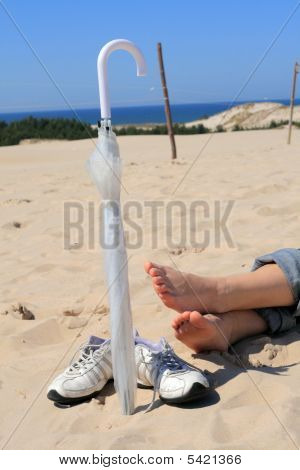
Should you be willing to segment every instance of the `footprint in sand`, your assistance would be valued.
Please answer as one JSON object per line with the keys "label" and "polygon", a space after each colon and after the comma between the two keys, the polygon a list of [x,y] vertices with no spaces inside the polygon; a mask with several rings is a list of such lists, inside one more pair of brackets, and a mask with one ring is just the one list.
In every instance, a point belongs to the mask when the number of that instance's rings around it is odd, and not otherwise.
{"label": "footprint in sand", "polygon": [[268,360],[271,360],[275,358],[280,351],[282,351],[282,346],[278,345],[274,345],[270,343],[266,344],[265,343],[264,350],[265,353],[266,351]]}
{"label": "footprint in sand", "polygon": [[77,299],[73,305],[65,305],[62,312],[63,316],[67,316],[76,317],[80,315],[83,311],[85,307],[85,297],[81,297]]}
{"label": "footprint in sand", "polygon": [[82,307],[80,308],[68,308],[62,312],[62,315],[68,317],[75,317],[79,316],[82,312],[83,308]]}
{"label": "footprint in sand", "polygon": [[294,203],[284,207],[273,207],[266,206],[262,207],[257,210],[257,214],[263,216],[290,215],[299,213],[300,206],[300,202],[296,202]]}
{"label": "footprint in sand", "polygon": [[203,252],[205,248],[201,247],[188,247],[190,248],[184,247],[178,247],[170,250],[168,250],[170,254],[177,256],[178,256],[186,252],[193,253],[195,254]]}
{"label": "footprint in sand", "polygon": [[32,200],[28,199],[8,199],[1,202],[0,203],[1,206],[9,206],[13,205],[28,204],[32,202]]}
{"label": "footprint in sand", "polygon": [[255,197],[264,194],[272,194],[287,191],[288,187],[283,185],[274,183],[275,184],[266,185],[254,190],[247,191],[240,196],[240,197],[244,198]]}
{"label": "footprint in sand", "polygon": [[24,305],[19,303],[18,305],[13,307],[13,312],[14,310],[15,314],[20,315],[22,320],[35,320],[35,316],[31,310]]}
{"label": "footprint in sand", "polygon": [[17,221],[13,221],[3,225],[2,228],[10,230],[19,229],[23,226],[22,225],[21,223]]}
{"label": "footprint in sand", "polygon": [[177,256],[178,256],[185,252],[188,249],[185,247],[176,247],[176,248],[168,250],[170,254]]}
{"label": "footprint in sand", "polygon": [[240,366],[257,368],[266,366],[271,367],[288,366],[289,360],[287,346],[284,344],[275,344],[276,339],[265,336],[261,337],[253,338],[248,338],[236,344],[233,350],[223,355],[236,365]]}
{"label": "footprint in sand", "polygon": [[99,304],[101,305],[98,305],[94,308],[93,313],[99,315],[107,315],[109,312],[109,307],[104,304]]}
{"label": "footprint in sand", "polygon": [[58,189],[50,189],[43,191],[43,194],[53,193],[58,192]]}
{"label": "footprint in sand", "polygon": [[180,166],[184,165],[187,165],[187,162],[183,161],[173,160],[171,162],[172,165],[182,165]]}
{"label": "footprint in sand", "polygon": [[3,307],[2,306],[0,313],[3,315],[10,315],[17,319],[26,320],[35,320],[35,316],[32,311],[32,306],[30,309],[28,305],[27,306],[23,304],[19,303],[16,304],[10,305]]}

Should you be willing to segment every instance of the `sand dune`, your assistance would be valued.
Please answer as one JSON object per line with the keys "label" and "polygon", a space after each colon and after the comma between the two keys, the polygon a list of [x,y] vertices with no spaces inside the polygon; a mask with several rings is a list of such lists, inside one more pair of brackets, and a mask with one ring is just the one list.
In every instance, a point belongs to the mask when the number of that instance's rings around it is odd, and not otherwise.
{"label": "sand dune", "polygon": [[[0,327],[0,382],[1,446],[10,449],[263,449],[292,449],[300,445],[299,393],[300,385],[300,338],[298,330],[273,338],[265,335],[240,342],[232,352],[193,355],[186,347],[174,339],[170,326],[174,313],[164,307],[154,293],[142,268],[143,261],[148,258],[194,272],[207,275],[241,272],[250,269],[254,256],[285,246],[299,247],[300,200],[299,189],[300,170],[299,157],[300,132],[295,129],[292,145],[287,147],[285,130],[271,130],[177,137],[179,160],[177,164],[171,163],[167,136],[121,137],[119,141],[124,164],[123,201],[158,202],[183,201],[188,209],[193,201],[208,201],[210,216],[193,229],[200,242],[196,250],[191,242],[189,232],[186,240],[179,239],[181,223],[190,216],[175,211],[172,220],[175,241],[172,247],[167,243],[164,210],[160,210],[158,227],[152,227],[150,212],[145,209],[141,218],[144,235],[141,246],[129,248],[129,269],[134,323],[140,334],[154,340],[163,334],[184,359],[204,370],[215,389],[204,401],[180,407],[165,406],[157,398],[153,410],[145,415],[143,411],[152,398],[152,390],[137,390],[137,412],[131,417],[120,416],[113,384],[108,384],[96,400],[68,409],[57,409],[46,399],[46,388],[50,380],[68,364],[77,348],[93,333],[106,338],[109,334],[108,309],[100,248],[88,238],[88,201],[98,204],[98,195],[85,170],[84,164],[93,147],[92,141],[38,143],[0,149],[1,272]],[[65,201],[81,202],[84,209],[84,243],[64,249],[63,205]],[[220,245],[216,246],[214,222],[214,201],[225,203],[233,199],[234,204],[228,225],[234,246],[229,246],[221,233]],[[201,248],[204,230],[209,230],[209,245]],[[134,243],[135,233],[124,220],[130,242]],[[35,319],[22,319],[27,310]]]}
{"label": "sand dune", "polygon": [[[290,110],[289,107],[278,103],[268,102],[256,103],[251,103],[235,106],[228,110],[211,116],[206,119],[202,119],[187,123],[187,127],[198,124],[202,124],[209,129],[214,130],[221,125],[226,130],[232,130],[235,126],[239,126],[245,129],[261,128],[269,126],[273,120],[274,122],[289,121]],[[300,122],[300,106],[294,106],[293,121]]]}

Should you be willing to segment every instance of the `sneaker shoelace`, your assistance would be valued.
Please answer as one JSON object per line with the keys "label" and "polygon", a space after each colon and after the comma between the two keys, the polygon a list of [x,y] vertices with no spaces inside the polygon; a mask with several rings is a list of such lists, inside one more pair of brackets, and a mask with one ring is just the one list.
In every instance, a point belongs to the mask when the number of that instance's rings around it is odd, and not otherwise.
{"label": "sneaker shoelace", "polygon": [[169,374],[175,373],[180,370],[184,370],[184,362],[179,359],[175,354],[173,350],[169,344],[165,340],[162,351],[154,352],[151,353],[151,359],[154,363],[153,367],[155,373],[153,379],[153,396],[151,402],[145,411],[145,413],[151,410],[155,401],[157,391],[159,388],[160,380],[163,373],[167,370]]}
{"label": "sneaker shoelace", "polygon": [[[77,373],[81,368],[86,370],[89,364],[95,363],[94,353],[98,351],[97,358],[101,359],[102,356],[106,350],[106,348],[103,348],[102,345],[97,345],[88,343],[84,343],[86,344],[81,345],[75,353],[71,359],[69,368],[67,372],[71,374]],[[82,351],[77,361],[73,363],[74,357],[79,353],[77,352]]]}
{"label": "sneaker shoelace", "polygon": [[[150,364],[153,362],[154,375],[153,380],[153,395],[152,400],[145,411],[145,413],[151,410],[155,401],[157,392],[159,388],[160,380],[163,373],[168,369],[168,374],[176,373],[177,371],[185,369],[185,364],[174,352],[170,345],[164,340],[163,349],[160,351],[155,351],[151,352],[151,360]],[[88,365],[95,362],[94,354],[97,352],[97,359],[101,359],[107,348],[103,345],[98,345],[87,343],[80,346],[73,356],[70,362],[70,366],[67,372],[72,374],[77,373],[82,368],[87,369]],[[79,353],[77,352],[82,351],[77,361],[73,363],[74,357]],[[143,351],[142,354],[145,364],[147,364]]]}

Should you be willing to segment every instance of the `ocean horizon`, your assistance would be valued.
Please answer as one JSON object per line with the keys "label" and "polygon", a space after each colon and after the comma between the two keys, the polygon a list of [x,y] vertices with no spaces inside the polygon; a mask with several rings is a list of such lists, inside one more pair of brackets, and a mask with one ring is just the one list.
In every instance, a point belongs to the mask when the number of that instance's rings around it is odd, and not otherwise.
{"label": "ocean horizon", "polygon": [[[289,99],[272,99],[268,100],[253,100],[234,102],[236,103],[228,102],[200,103],[176,104],[171,105],[172,118],[174,123],[183,123],[203,118],[226,110],[238,105],[255,102],[274,102],[289,105]],[[112,107],[112,121],[113,125],[146,124],[160,124],[165,123],[164,105],[143,105],[145,106],[123,107]],[[96,124],[100,117],[100,113],[99,108],[88,108],[86,109],[47,110],[0,113],[0,121],[5,121],[8,123],[21,120],[31,116],[38,118],[48,118],[52,119],[59,118],[71,119],[74,118],[90,124]],[[300,99],[296,99],[294,104],[300,104]]]}

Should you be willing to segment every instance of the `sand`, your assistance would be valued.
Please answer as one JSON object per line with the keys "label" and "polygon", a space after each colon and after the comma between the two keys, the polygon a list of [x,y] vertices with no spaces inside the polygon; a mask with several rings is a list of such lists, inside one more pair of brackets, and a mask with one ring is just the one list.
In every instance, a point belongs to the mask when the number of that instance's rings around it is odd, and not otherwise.
{"label": "sand", "polygon": [[[176,137],[179,159],[177,164],[171,164],[168,138],[164,136],[121,137],[119,141],[124,164],[123,201],[155,202],[182,201],[188,209],[193,201],[208,201],[209,217],[193,230],[201,238],[205,229],[209,230],[209,245],[195,249],[188,236],[186,241],[179,239],[180,227],[185,217],[175,211],[172,222],[179,243],[170,248],[165,237],[167,223],[162,208],[158,226],[154,228],[146,209],[139,220],[145,234],[140,247],[128,249],[130,282],[134,324],[143,336],[156,340],[163,334],[181,357],[206,372],[215,390],[201,402],[179,407],[164,406],[157,397],[153,411],[147,414],[142,413],[153,397],[150,390],[138,390],[136,415],[128,417],[121,416],[112,384],[107,385],[96,400],[68,409],[57,409],[46,399],[46,388],[51,379],[67,366],[77,348],[92,334],[104,337],[109,336],[107,300],[100,249],[89,245],[86,235],[82,246],[63,250],[63,201],[79,201],[85,208],[84,227],[87,232],[87,201],[98,203],[98,195],[83,166],[93,147],[92,141],[47,142],[0,148],[1,263],[0,348],[1,367],[0,384],[1,447],[12,449],[292,449],[300,446],[299,392],[300,386],[300,338],[298,330],[273,338],[265,335],[243,341],[236,346],[238,356],[213,352],[195,355],[174,338],[170,326],[174,313],[162,305],[154,293],[142,267],[146,258],[201,274],[217,275],[249,271],[255,256],[278,248],[299,246],[300,197],[299,192],[300,170],[299,155],[300,131],[294,130],[292,144],[287,147],[285,130],[269,130]],[[222,201],[223,206],[229,200],[235,201],[227,224],[234,246],[229,246],[221,233],[221,243],[215,246],[214,201]],[[157,246],[153,246],[152,234],[158,237]],[[124,226],[134,238],[135,232]]]}

